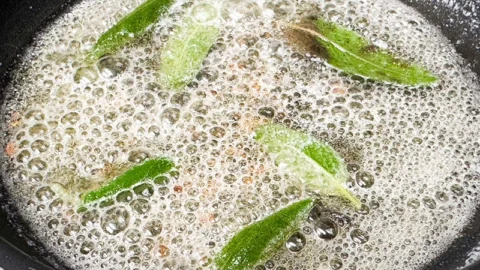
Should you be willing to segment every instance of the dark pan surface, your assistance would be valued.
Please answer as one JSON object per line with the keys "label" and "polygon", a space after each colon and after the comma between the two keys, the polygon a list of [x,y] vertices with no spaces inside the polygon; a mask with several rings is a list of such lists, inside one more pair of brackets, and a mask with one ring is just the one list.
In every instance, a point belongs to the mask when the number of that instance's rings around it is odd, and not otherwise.
{"label": "dark pan surface", "polygon": [[[27,45],[31,43],[35,33],[42,29],[59,14],[63,13],[73,4],[80,0],[2,0],[0,7],[0,101],[3,101],[4,95],[3,87],[8,83],[8,73],[15,65],[15,60]],[[420,12],[431,22],[441,28],[444,34],[448,37],[471,66],[476,73],[480,75],[480,1],[476,0],[400,0],[415,8]],[[11,214],[15,212],[14,206],[9,203],[8,198],[3,189],[0,178],[0,266],[7,270],[38,269],[36,270],[52,269],[45,264],[51,265],[57,269],[64,269],[44,249],[28,237],[28,228],[22,225],[22,220]],[[463,230],[460,237],[438,258],[426,266],[423,270],[441,270],[456,269],[464,264],[470,250],[480,242],[480,206],[470,224]],[[480,261],[464,269],[470,270],[480,269]],[[16,224],[14,228],[11,224]]]}

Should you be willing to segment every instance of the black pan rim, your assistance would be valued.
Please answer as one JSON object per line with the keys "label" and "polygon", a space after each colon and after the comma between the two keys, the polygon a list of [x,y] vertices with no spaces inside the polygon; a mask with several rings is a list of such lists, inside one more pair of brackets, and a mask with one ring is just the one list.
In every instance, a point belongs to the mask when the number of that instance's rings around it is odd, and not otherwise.
{"label": "black pan rim", "polygon": [[[459,29],[465,29],[466,18],[462,18],[462,14],[449,13],[445,11],[451,11],[443,1],[431,0],[432,4],[436,6],[436,10],[428,9],[425,6],[425,1],[419,0],[399,0],[407,5],[413,7],[418,11],[430,22],[436,22],[437,27],[441,29],[445,36],[455,44],[457,50],[466,60],[470,60],[470,64],[473,70],[480,76],[480,48],[476,50],[471,46],[467,46],[467,43],[480,39],[480,29],[466,40],[468,42],[458,44],[453,41],[465,38]],[[475,212],[469,223],[448,248],[435,259],[423,266],[422,270],[456,269],[464,264],[467,257],[468,252],[480,242],[480,204],[478,204]],[[35,242],[34,237],[31,235],[29,227],[17,213],[15,207],[10,200],[8,193],[2,183],[3,176],[0,176],[0,199],[1,211],[6,212],[7,220],[10,224],[25,242],[36,243],[32,248],[33,259],[50,265],[56,269],[70,269],[64,267],[58,259],[45,248],[42,244]],[[35,30],[33,35],[15,52],[17,56],[12,59],[10,63],[3,63],[4,67],[0,67],[0,101],[3,103],[6,93],[5,88],[12,80],[12,72],[19,68],[21,63],[20,58],[35,41],[35,37],[42,33],[53,22],[59,17],[66,13],[83,0],[64,0],[53,13],[48,16]],[[475,6],[480,11],[480,2],[465,0],[457,0],[459,4]],[[437,23],[449,19],[464,20],[458,26],[441,23]],[[468,270],[480,269],[480,260],[463,269]],[[468,58],[472,53],[478,56],[474,59]],[[477,20],[480,21],[480,13],[478,13]],[[445,14],[450,14],[446,17],[445,18]]]}

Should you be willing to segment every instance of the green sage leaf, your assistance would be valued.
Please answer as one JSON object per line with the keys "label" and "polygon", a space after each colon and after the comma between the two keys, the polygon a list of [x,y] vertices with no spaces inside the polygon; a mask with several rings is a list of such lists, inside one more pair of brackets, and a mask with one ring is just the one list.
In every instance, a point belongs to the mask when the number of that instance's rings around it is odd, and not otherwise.
{"label": "green sage leaf", "polygon": [[89,55],[90,59],[94,60],[99,58],[106,54],[115,52],[115,51],[143,33],[157,21],[159,17],[163,16],[174,1],[175,0],[147,0],[133,11],[120,20],[118,23],[101,35]]}
{"label": "green sage leaf", "polygon": [[[110,181],[105,185],[95,190],[84,193],[81,198],[83,204],[91,203],[103,199],[107,198],[115,194],[124,189],[127,189],[138,183],[149,179],[154,180],[157,176],[169,172],[174,166],[173,162],[166,158],[155,159],[149,160],[140,165],[134,167],[127,171],[123,174]],[[159,178],[163,180],[167,178]]]}
{"label": "green sage leaf", "polygon": [[348,174],[345,163],[336,151],[327,144],[320,142],[309,136],[303,133],[274,124],[270,124],[261,127],[257,130],[255,139],[266,147],[266,151],[273,155],[276,165],[284,168],[293,173],[313,191],[329,196],[334,196],[342,198],[348,201],[358,210],[361,206],[361,202],[345,188],[345,184],[348,178]]}
{"label": "green sage leaf", "polygon": [[238,270],[253,269],[255,265],[266,259],[276,251],[287,241],[289,237],[298,227],[303,220],[305,220],[314,205],[314,200],[308,199],[293,204],[269,216],[262,220],[243,229],[232,238],[216,257],[215,262],[219,270]]}
{"label": "green sage leaf", "polygon": [[296,25],[288,25],[285,37],[295,46],[301,50],[325,58],[329,64],[350,74],[364,76],[375,80],[412,86],[423,85],[428,85],[437,81],[436,77],[426,69],[399,59],[390,53],[375,46],[370,42],[353,31],[322,19],[315,19]]}
{"label": "green sage leaf", "polygon": [[168,88],[179,89],[185,86],[191,82],[201,68],[202,64],[210,49],[215,42],[220,31],[218,10],[211,4],[204,3],[193,7],[188,15],[174,31],[174,32],[162,50],[161,55],[160,81],[164,87]]}

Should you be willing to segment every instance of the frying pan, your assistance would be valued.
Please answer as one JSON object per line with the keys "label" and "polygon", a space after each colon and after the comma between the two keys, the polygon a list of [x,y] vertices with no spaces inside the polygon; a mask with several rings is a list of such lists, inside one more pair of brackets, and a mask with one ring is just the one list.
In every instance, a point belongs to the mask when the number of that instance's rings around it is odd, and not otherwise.
{"label": "frying pan", "polygon": [[[60,14],[69,10],[78,0],[2,0],[0,7],[0,103],[4,98],[4,86],[9,82],[9,72],[15,68],[15,60],[32,41],[36,32],[40,31]],[[480,1],[476,0],[401,0],[406,4],[412,6],[425,16],[428,20],[439,27],[455,46],[457,50],[467,61],[475,72],[480,75]],[[10,201],[0,178],[0,269],[13,270],[34,269],[38,270],[49,269],[69,269],[61,265],[44,247],[29,236],[29,228],[16,213],[15,207]],[[480,250],[480,205],[478,205],[474,216],[455,241],[437,258],[424,266],[424,270],[438,270],[461,269],[469,270],[480,269],[480,259],[469,258],[473,249]],[[469,265],[465,266],[465,260],[469,260]]]}

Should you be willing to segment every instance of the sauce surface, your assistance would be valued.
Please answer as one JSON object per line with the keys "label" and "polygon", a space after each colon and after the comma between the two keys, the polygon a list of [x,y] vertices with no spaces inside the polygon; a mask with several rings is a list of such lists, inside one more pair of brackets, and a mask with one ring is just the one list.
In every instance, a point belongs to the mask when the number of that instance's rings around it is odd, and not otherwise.
{"label": "sauce surface", "polygon": [[[259,269],[415,269],[432,259],[447,247],[467,223],[476,207],[480,149],[478,117],[478,80],[444,36],[411,8],[392,0],[270,1],[243,1],[227,0],[215,4],[224,21],[220,35],[194,82],[181,93],[164,89],[157,83],[158,53],[169,37],[173,28],[196,2],[178,1],[150,32],[114,55],[103,58],[93,65],[85,65],[84,57],[100,35],[142,2],[135,0],[87,0],[78,4],[37,37],[8,88],[8,97],[3,107],[3,133],[5,183],[21,214],[31,225],[37,238],[67,265],[75,269],[215,269],[213,258],[234,234],[244,227],[308,195],[294,177],[276,166],[254,139],[255,127],[271,121],[298,128],[333,146],[346,160],[352,179],[350,189],[367,205],[361,212],[335,207],[327,216],[334,220],[339,234],[331,241],[318,237],[319,228],[306,221],[299,230],[308,242],[301,252],[291,252],[286,246]],[[426,67],[440,77],[439,84],[431,87],[407,88],[351,78],[317,59],[312,59],[293,50],[282,38],[279,22],[292,22],[311,15],[317,15],[357,31],[378,46]],[[91,206],[83,213],[76,213],[80,194],[142,161],[162,156],[171,157],[178,166],[167,185],[157,185],[151,180],[113,197],[114,202]]]}

